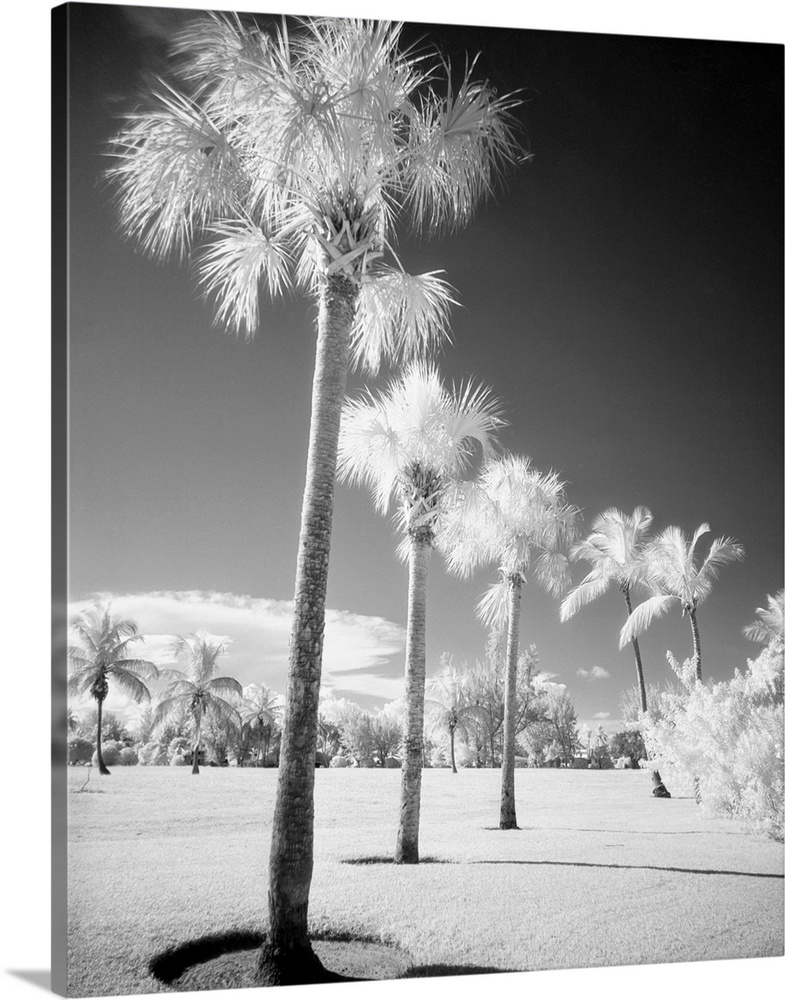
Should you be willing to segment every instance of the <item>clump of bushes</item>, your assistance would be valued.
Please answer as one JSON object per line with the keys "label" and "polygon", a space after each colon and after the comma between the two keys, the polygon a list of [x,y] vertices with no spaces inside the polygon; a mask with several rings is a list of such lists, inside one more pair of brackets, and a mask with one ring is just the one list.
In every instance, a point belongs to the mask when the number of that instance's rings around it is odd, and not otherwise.
{"label": "clump of bushes", "polygon": [[72,765],[85,764],[89,764],[92,759],[94,751],[94,745],[92,741],[80,735],[74,735],[68,739],[68,763]]}
{"label": "clump of bushes", "polygon": [[691,660],[681,665],[669,657],[684,686],[682,691],[662,694],[659,718],[643,718],[641,724],[647,752],[655,767],[669,775],[665,780],[690,786],[697,777],[701,806],[708,811],[740,819],[754,830],[782,840],[785,836],[783,761],[785,754],[783,728],[783,647],[781,643],[772,643],[742,671],[738,671],[730,681],[700,683],[695,680]]}

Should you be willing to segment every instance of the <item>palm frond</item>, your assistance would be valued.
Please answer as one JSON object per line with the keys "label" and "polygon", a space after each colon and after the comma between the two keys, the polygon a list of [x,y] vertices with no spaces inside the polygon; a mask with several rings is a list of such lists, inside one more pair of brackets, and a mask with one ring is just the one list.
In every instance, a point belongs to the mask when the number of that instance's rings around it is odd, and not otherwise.
{"label": "palm frond", "polygon": [[439,271],[413,275],[397,269],[381,267],[374,270],[361,284],[352,336],[352,350],[353,364],[375,374],[384,360],[396,366],[413,359],[425,357],[435,352],[445,340],[449,342],[449,315],[451,306],[456,303],[451,286],[442,278]]}
{"label": "palm frond", "polygon": [[630,642],[642,632],[647,630],[652,621],[678,605],[678,600],[675,596],[668,594],[660,594],[652,597],[637,606],[627,620],[620,633],[619,649],[621,649]]}
{"label": "palm frond", "polygon": [[234,678],[226,676],[220,676],[214,678],[207,682],[206,686],[206,690],[220,694],[230,694],[242,699],[243,693],[242,685]]}
{"label": "palm frond", "polygon": [[280,237],[271,238],[262,227],[245,218],[225,220],[209,227],[208,231],[215,239],[204,252],[201,258],[199,271],[206,295],[215,295],[218,305],[214,321],[237,331],[244,329],[248,340],[252,338],[259,324],[259,292],[262,285],[271,298],[276,298],[291,287],[292,252]]}
{"label": "palm frond", "polygon": [[150,700],[150,693],[148,688],[135,672],[115,664],[111,672],[111,678],[123,689],[138,703],[144,700]]}
{"label": "palm frond", "polygon": [[767,608],[760,607],[755,610],[760,617],[744,628],[743,633],[747,638],[756,643],[767,644],[771,642],[782,642],[785,637],[785,590],[780,590],[773,596],[767,594]]}
{"label": "palm frond", "polygon": [[497,583],[493,584],[483,595],[477,605],[477,614],[482,623],[491,628],[504,628],[507,624],[509,613],[509,583],[505,577],[501,577]]}
{"label": "palm frond", "polygon": [[561,603],[560,610],[560,619],[563,623],[574,616],[578,611],[604,594],[610,589],[613,580],[599,569],[588,573],[583,581],[570,591]]}

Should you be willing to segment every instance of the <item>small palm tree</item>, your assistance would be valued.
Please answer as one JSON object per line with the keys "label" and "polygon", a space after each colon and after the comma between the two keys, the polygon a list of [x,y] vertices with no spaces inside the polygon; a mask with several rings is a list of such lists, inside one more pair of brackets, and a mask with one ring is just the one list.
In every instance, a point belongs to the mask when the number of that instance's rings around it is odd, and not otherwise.
{"label": "small palm tree", "polygon": [[779,590],[774,596],[767,595],[767,608],[760,607],[755,610],[759,617],[744,628],[744,635],[753,642],[765,645],[776,644],[782,644],[785,639],[785,590]]}
{"label": "small palm tree", "polygon": [[[251,684],[242,689],[243,704],[240,709],[240,715],[243,723],[257,733],[257,750],[256,755],[257,765],[261,761],[266,764],[266,757],[274,727],[282,716],[283,708],[278,695],[273,692],[264,684]],[[264,756],[262,751],[263,741],[265,747]]]}
{"label": "small palm tree", "polygon": [[67,680],[69,693],[77,697],[89,692],[97,703],[96,752],[99,773],[106,776],[110,773],[103,760],[101,749],[101,738],[103,704],[108,694],[110,679],[138,703],[151,697],[143,678],[148,680],[158,678],[158,668],[153,662],[129,656],[129,646],[144,641],[144,637],[138,634],[138,626],[133,619],[112,616],[110,607],[100,605],[85,609],[70,620],[70,627],[77,640],[78,645],[68,646],[69,661],[74,669]]}
{"label": "small palm tree", "polygon": [[478,706],[472,702],[467,684],[467,671],[454,667],[451,654],[444,653],[441,659],[441,670],[427,686],[430,697],[426,701],[426,705],[433,709],[434,720],[437,725],[447,730],[450,742],[450,756],[452,772],[457,775],[455,756],[455,736],[457,731],[467,739],[477,722],[480,712]]}
{"label": "small palm tree", "polygon": [[187,254],[205,237],[199,272],[203,288],[217,298],[217,320],[252,336],[258,326],[260,288],[273,297],[297,283],[318,302],[318,332],[305,491],[303,500],[286,700],[289,722],[283,737],[270,860],[269,929],[260,964],[259,981],[271,985],[306,983],[323,978],[323,970],[310,945],[306,916],[313,863],[313,792],[322,647],[338,433],[350,356],[374,370],[384,358],[403,360],[434,346],[445,334],[451,293],[437,272],[414,277],[384,263],[401,219],[409,230],[466,224],[499,172],[517,158],[511,113],[518,100],[498,96],[470,74],[455,88],[446,61],[400,48],[401,24],[320,17],[303,21],[291,36],[284,25],[273,35],[236,15],[208,14],[196,19],[174,39],[175,77],[158,85],[151,109],[130,114],[114,142],[115,166],[108,174],[118,190],[121,229],[155,259]]}
{"label": "small palm tree", "polygon": [[702,682],[700,638],[697,623],[696,610],[708,597],[721,567],[735,561],[740,561],[744,555],[744,547],[733,539],[722,537],[714,540],[701,563],[696,552],[699,540],[710,531],[709,524],[702,523],[689,541],[682,529],[676,526],[668,527],[656,537],[646,551],[644,561],[638,573],[655,594],[635,608],[620,633],[620,649],[648,627],[653,620],[681,605],[683,615],[689,616],[693,640],[693,659],[696,681]]}
{"label": "small palm tree", "polygon": [[577,510],[566,502],[563,484],[554,473],[542,473],[533,468],[529,458],[507,455],[490,460],[481,471],[475,487],[466,490],[461,504],[457,504],[446,535],[450,566],[461,575],[468,575],[481,565],[491,561],[498,565],[500,579],[481,599],[477,609],[481,620],[492,628],[506,627],[507,637],[500,829],[517,829],[514,783],[516,720],[516,692],[522,588],[529,572],[549,592],[557,596],[569,585],[568,559],[558,549],[571,541],[574,535]]}
{"label": "small palm tree", "polygon": [[450,392],[442,383],[434,366],[416,363],[376,397],[369,394],[346,402],[339,446],[338,473],[346,481],[370,486],[378,509],[385,514],[393,497],[397,502],[397,522],[404,536],[398,552],[409,561],[409,585],[405,680],[404,746],[399,827],[395,855],[396,863],[416,864],[419,860],[418,844],[424,717],[426,588],[428,562],[439,528],[439,520],[451,501],[459,477],[477,453],[493,447],[500,420],[498,403],[490,397],[489,389],[470,385]]}
{"label": "small palm tree", "polygon": [[219,724],[234,723],[240,724],[239,712],[223,697],[224,695],[242,697],[242,687],[236,679],[226,676],[214,677],[218,658],[226,649],[228,639],[219,640],[202,630],[185,637],[178,635],[171,652],[175,658],[184,657],[188,673],[171,668],[160,672],[161,676],[170,681],[165,697],[157,706],[153,720],[154,728],[183,710],[191,720],[192,774],[199,774],[198,757],[201,741],[203,719],[209,715]]}

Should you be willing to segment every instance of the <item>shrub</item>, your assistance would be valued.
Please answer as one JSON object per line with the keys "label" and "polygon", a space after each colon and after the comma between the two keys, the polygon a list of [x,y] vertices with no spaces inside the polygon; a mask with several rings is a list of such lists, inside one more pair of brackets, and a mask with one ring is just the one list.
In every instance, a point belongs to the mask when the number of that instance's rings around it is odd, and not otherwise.
{"label": "shrub", "polygon": [[185,766],[189,764],[189,762],[186,757],[184,753],[175,753],[170,757],[169,762],[169,766]]}
{"label": "shrub", "polygon": [[91,741],[79,735],[75,735],[68,739],[68,763],[72,765],[81,764],[87,764],[91,762],[94,751],[94,745]]}
{"label": "shrub", "polygon": [[129,766],[138,764],[139,758],[137,750],[132,747],[125,747],[120,750],[118,757],[117,764],[123,766]]}
{"label": "shrub", "polygon": [[[109,741],[102,741],[101,750],[104,763],[107,767],[117,765],[119,761],[119,756],[121,751],[124,747],[123,743],[119,741],[107,740]],[[97,753],[93,753],[92,762],[97,767]]]}
{"label": "shrub", "polygon": [[[177,756],[184,756],[191,752],[191,742],[188,738],[181,736],[177,736],[170,741],[167,748],[167,757],[169,765],[175,763],[173,758]],[[177,761],[178,764],[184,763],[184,761]]]}
{"label": "shrub", "polygon": [[709,812],[738,818],[755,830],[781,840],[785,833],[783,762],[783,650],[780,644],[772,644],[729,681],[701,684],[694,681],[690,670],[671,659],[671,664],[686,685],[685,692],[664,694],[660,720],[642,719],[642,728],[648,754],[658,769],[673,770],[673,779],[691,784],[694,778],[699,778],[701,806]]}
{"label": "shrub", "polygon": [[166,747],[158,741],[152,740],[142,745],[138,751],[138,760],[139,764],[149,766],[162,766],[168,764],[167,751]]}

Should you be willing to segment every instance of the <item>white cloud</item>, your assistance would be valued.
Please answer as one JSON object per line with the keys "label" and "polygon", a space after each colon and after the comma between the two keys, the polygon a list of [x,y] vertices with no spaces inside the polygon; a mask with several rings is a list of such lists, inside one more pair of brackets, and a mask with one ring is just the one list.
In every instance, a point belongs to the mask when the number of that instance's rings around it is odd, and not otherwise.
{"label": "white cloud", "polygon": [[[230,638],[226,653],[219,661],[221,672],[236,677],[243,685],[262,683],[285,696],[288,665],[288,647],[293,602],[226,594],[192,591],[174,592],[168,591],[137,594],[96,594],[69,605],[69,615],[96,601],[110,602],[114,613],[134,618],[146,640],[137,647],[137,654],[162,666],[173,666],[174,662],[169,652],[174,637],[203,629],[217,636]],[[326,609],[322,676],[322,686],[325,691],[338,690],[389,701],[401,697],[403,690],[402,652],[405,646],[405,628],[380,617],[358,615],[347,611]],[[105,706],[132,719],[138,716],[139,708],[113,687]]]}
{"label": "white cloud", "polygon": [[599,720],[606,720],[610,718],[610,712],[596,712],[591,718]]}
{"label": "white cloud", "polygon": [[591,681],[610,678],[609,672],[603,668],[597,665],[593,665],[588,671],[586,668],[579,668],[577,671],[577,677]]}

